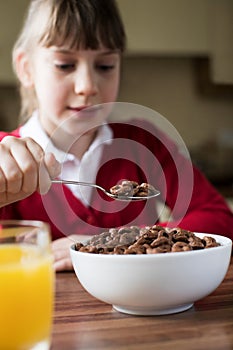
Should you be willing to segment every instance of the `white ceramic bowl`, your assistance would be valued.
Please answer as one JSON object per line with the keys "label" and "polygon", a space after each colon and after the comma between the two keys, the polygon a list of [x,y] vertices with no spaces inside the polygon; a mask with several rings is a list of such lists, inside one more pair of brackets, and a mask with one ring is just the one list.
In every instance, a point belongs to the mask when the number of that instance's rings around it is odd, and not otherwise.
{"label": "white ceramic bowl", "polygon": [[230,261],[232,245],[232,241],[225,237],[218,235],[195,233],[198,237],[209,236],[213,237],[222,245],[217,247],[193,251],[142,255],[108,255],[87,253],[76,251],[73,244],[70,249],[71,257],[75,273],[83,287],[93,296],[100,300],[113,305],[114,309],[126,313],[138,315],[156,315],[169,314],[184,311],[192,307],[194,302],[203,298],[211,293],[220,285],[224,278],[228,269]]}

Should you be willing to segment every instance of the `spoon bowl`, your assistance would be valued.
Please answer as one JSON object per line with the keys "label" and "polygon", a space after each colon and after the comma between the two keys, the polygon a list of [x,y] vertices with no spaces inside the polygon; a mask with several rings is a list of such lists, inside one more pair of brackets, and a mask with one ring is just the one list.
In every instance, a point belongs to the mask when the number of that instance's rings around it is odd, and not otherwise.
{"label": "spoon bowl", "polygon": [[155,197],[161,194],[160,193],[157,189],[151,194],[146,195],[142,196],[138,196],[122,195],[113,194],[108,191],[102,187],[96,184],[84,182],[70,180],[56,179],[51,181],[53,182],[52,183],[68,184],[72,185],[85,186],[96,188],[100,190],[106,194],[108,196],[113,199],[123,201],[138,201],[147,200]]}

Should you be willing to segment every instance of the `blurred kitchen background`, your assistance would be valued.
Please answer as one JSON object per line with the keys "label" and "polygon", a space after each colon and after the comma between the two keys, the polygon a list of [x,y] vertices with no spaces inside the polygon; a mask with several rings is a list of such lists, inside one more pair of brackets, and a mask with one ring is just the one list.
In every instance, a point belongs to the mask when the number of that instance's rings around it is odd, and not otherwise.
{"label": "blurred kitchen background", "polygon": [[[128,49],[123,60],[122,79],[119,101],[134,103],[148,107],[158,112],[171,122],[184,140],[193,160],[225,197],[232,204],[233,192],[233,0],[117,0],[125,24],[128,37]],[[10,130],[18,125],[19,100],[17,84],[11,66],[11,50],[22,22],[25,9],[30,1],[27,0],[0,0],[0,130]]]}

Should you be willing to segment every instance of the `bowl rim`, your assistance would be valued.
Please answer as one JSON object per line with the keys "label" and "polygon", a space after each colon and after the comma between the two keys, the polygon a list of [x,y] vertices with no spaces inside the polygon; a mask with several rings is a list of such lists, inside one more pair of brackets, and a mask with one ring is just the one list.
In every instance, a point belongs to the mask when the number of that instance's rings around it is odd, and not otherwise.
{"label": "bowl rim", "polygon": [[[193,232],[196,236],[202,237],[207,236],[215,238],[218,243],[222,243],[220,246],[204,249],[176,252],[163,253],[153,254],[104,254],[100,253],[96,254],[87,252],[81,252],[74,249],[75,245],[77,242],[72,244],[70,247],[70,252],[74,253],[75,252],[80,255],[86,256],[101,257],[105,259],[111,257],[111,259],[135,259],[140,257],[140,259],[167,259],[168,256],[172,257],[177,256],[181,256],[185,255],[191,256],[201,254],[206,254],[208,251],[208,254],[213,254],[210,252],[216,252],[216,250],[223,250],[229,247],[232,251],[233,242],[231,239],[225,236],[217,234],[205,233],[197,232]],[[90,240],[87,238],[86,242]],[[85,244],[85,241],[81,242]]]}

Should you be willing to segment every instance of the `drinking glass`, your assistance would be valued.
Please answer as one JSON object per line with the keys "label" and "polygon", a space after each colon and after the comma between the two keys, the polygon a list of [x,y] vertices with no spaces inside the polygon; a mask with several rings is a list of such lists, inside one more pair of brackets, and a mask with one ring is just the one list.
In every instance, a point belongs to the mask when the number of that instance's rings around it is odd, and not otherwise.
{"label": "drinking glass", "polygon": [[50,347],[50,342],[52,325],[54,294],[54,285],[55,275],[52,264],[52,255],[50,247],[51,238],[49,225],[39,221],[23,221],[12,220],[8,221],[0,221],[0,349],[9,350],[48,350]]}

